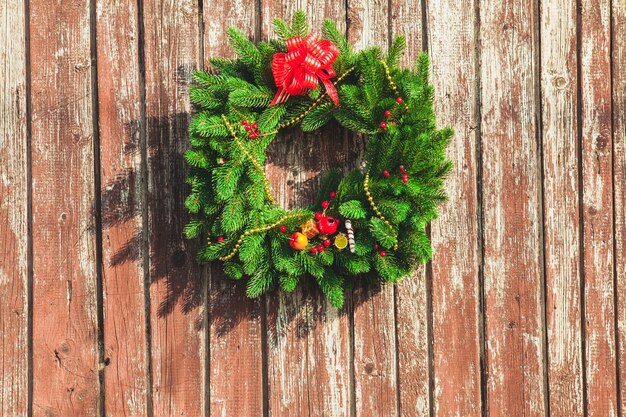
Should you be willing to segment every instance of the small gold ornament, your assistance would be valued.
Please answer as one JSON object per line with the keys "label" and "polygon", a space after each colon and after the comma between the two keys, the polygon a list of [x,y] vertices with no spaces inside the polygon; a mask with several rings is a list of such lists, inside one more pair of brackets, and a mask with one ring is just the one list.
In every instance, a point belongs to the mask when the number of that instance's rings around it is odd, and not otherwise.
{"label": "small gold ornament", "polygon": [[306,222],[300,226],[301,232],[309,239],[313,238],[319,234],[319,230],[316,224],[315,220],[311,219],[310,220]]}
{"label": "small gold ornament", "polygon": [[334,245],[340,250],[344,249],[346,248],[348,244],[348,240],[345,234],[342,233],[338,233],[334,240]]}

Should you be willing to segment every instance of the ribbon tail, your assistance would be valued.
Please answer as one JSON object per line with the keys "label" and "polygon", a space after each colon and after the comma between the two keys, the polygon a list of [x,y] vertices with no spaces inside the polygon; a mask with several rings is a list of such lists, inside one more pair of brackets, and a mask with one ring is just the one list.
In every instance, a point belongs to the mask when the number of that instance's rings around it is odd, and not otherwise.
{"label": "ribbon tail", "polygon": [[331,79],[321,78],[321,80],[324,85],[326,89],[326,92],[333,102],[334,102],[336,106],[340,106],[339,101],[338,93],[334,85],[330,80]]}
{"label": "ribbon tail", "polygon": [[279,104],[286,102],[289,96],[289,94],[281,85],[278,90],[272,101],[269,105],[270,106],[276,105]]}

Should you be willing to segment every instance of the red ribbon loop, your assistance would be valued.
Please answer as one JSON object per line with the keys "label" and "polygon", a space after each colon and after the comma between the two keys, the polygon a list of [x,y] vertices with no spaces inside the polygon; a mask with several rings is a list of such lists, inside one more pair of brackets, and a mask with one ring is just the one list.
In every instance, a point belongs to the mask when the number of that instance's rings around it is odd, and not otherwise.
{"label": "red ribbon loop", "polygon": [[287,53],[276,53],[273,57],[271,68],[278,91],[269,106],[285,102],[290,95],[305,95],[308,90],[316,88],[320,81],[324,84],[327,93],[336,105],[340,105],[337,91],[330,79],[337,75],[331,66],[339,54],[339,51],[335,44],[327,40],[319,40],[317,34],[313,32],[304,38],[297,36],[286,40]]}

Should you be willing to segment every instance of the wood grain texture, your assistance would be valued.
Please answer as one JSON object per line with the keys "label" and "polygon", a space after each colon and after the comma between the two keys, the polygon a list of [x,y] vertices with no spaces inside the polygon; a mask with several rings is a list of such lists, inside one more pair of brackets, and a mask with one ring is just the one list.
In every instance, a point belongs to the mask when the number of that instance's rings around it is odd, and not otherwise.
{"label": "wood grain texture", "polygon": [[[220,264],[215,264],[210,267],[209,315],[210,325],[210,415],[215,416],[263,416],[263,398],[262,327],[262,305],[260,301],[247,299],[245,292],[245,282],[234,282],[223,273]],[[242,30],[252,39],[257,33],[259,28],[259,18],[254,0],[238,0],[231,2],[216,2],[204,8],[204,47],[205,67],[209,65],[208,61],[209,57],[232,57],[235,53],[229,45],[226,32],[229,26],[234,26]]]}
{"label": "wood grain texture", "polygon": [[33,416],[97,416],[100,412],[99,402],[100,394],[98,352],[96,231],[95,215],[93,103],[90,10],[88,2],[30,1],[30,38],[32,113],[32,210],[33,244]]}
{"label": "wood grain texture", "polygon": [[100,144],[100,171],[102,211],[103,271],[103,324],[105,369],[104,367],[105,416],[144,416],[147,412],[147,349],[144,281],[144,258],[142,204],[145,183],[142,170],[142,127],[146,127],[142,115],[139,59],[138,12],[136,2],[117,1],[98,1],[96,18]]}
{"label": "wood grain texture", "polygon": [[577,92],[577,65],[576,0],[543,0],[540,7],[541,55],[541,86],[543,175],[545,280],[546,279],[546,309],[548,368],[551,414],[562,416],[582,416],[584,411],[583,403],[582,368],[580,237],[579,206],[578,131],[577,108],[579,100]]}
{"label": "wood grain texture", "polygon": [[26,86],[25,6],[22,1],[0,3],[0,33],[13,35],[3,37],[0,41],[0,139],[0,248],[0,324],[0,416],[26,415],[28,408],[29,353],[28,348],[28,290],[29,253],[28,160]]}
{"label": "wood grain texture", "polygon": [[[429,349],[428,320],[428,310],[429,304],[427,287],[426,266],[421,266],[412,276],[402,280],[395,285],[395,315],[397,338],[397,358],[399,407],[401,416],[428,415],[430,407]],[[422,5],[420,0],[391,0],[390,5],[390,24],[389,29],[391,37],[405,35],[407,42],[407,47],[401,65],[412,68],[419,53],[422,49]]]}
{"label": "wood grain texture", "polygon": [[[480,294],[479,270],[480,254],[478,235],[478,194],[477,183],[478,161],[476,150],[478,116],[476,82],[476,2],[472,0],[452,1],[428,2],[428,49],[432,60],[431,81],[435,89],[435,108],[438,126],[451,126],[456,131],[448,148],[448,156],[453,163],[453,170],[446,180],[447,202],[442,209],[440,218],[431,224],[431,234],[434,253],[432,263],[432,290],[434,409],[435,415],[452,416],[481,416],[480,322],[479,318]],[[449,25],[452,19],[456,25]]]}
{"label": "wood grain texture", "polygon": [[622,416],[626,415],[626,117],[623,117],[626,113],[626,3],[615,0],[612,5],[612,61],[613,123],[613,157],[614,169],[613,169],[615,217],[614,231],[615,249],[616,285],[617,338],[618,390],[618,409]]}
{"label": "wood grain texture", "polygon": [[580,4],[581,8],[580,23],[580,50],[581,102],[582,190],[584,289],[584,316],[587,416],[617,416],[617,390],[615,330],[613,243],[613,216],[612,101],[611,90],[610,31],[611,2],[607,0],[583,0]]}
{"label": "wood grain texture", "polygon": [[534,28],[536,18],[532,0],[518,0],[507,2],[485,0],[480,2],[480,39],[481,45],[480,80],[482,91],[481,135],[484,254],[484,296],[487,387],[486,398],[490,416],[542,416],[546,413],[545,404],[542,317],[542,262],[539,164],[536,133],[535,49],[537,45]]}
{"label": "wood grain texture", "polygon": [[[399,397],[397,389],[397,354],[396,345],[394,287],[389,284],[378,290],[368,287],[355,288],[353,296],[354,310],[353,314],[354,338],[354,383],[356,416],[399,416],[398,404]],[[348,38],[357,51],[373,45],[380,45],[384,50],[388,43],[389,34],[388,17],[388,2],[379,0],[373,1],[349,0],[347,13],[348,19]]]}
{"label": "wood grain texture", "polygon": [[198,1],[156,0],[144,3],[144,22],[145,40],[147,140],[149,245],[150,249],[151,365],[153,416],[184,416],[195,417],[205,413],[206,311],[206,275],[194,260],[196,251],[194,243],[183,238],[183,229],[188,217],[183,203],[189,191],[185,185],[186,169],[182,157],[188,145],[188,126],[190,108],[188,90],[191,72],[200,65],[199,48],[200,38]]}
{"label": "wood grain texture", "polygon": [[[350,364],[350,335],[348,307],[338,310],[331,306],[326,298],[312,282],[312,277],[302,279],[297,289],[291,294],[268,294],[266,306],[267,322],[268,402],[270,416],[325,416],[348,415],[351,407]],[[317,194],[319,182],[325,172],[336,167],[346,170],[355,166],[356,155],[361,148],[345,135],[344,131],[336,125],[332,125],[319,132],[304,135],[294,132],[284,132],[278,135],[268,152],[267,171],[275,194],[283,207],[302,207],[310,205]],[[323,18],[330,18],[336,21],[340,29],[345,29],[345,7],[344,2],[329,1],[313,3],[304,1],[261,1],[261,33],[263,40],[274,36],[272,21],[275,16],[289,20],[299,8],[306,12],[311,30],[322,33]]]}

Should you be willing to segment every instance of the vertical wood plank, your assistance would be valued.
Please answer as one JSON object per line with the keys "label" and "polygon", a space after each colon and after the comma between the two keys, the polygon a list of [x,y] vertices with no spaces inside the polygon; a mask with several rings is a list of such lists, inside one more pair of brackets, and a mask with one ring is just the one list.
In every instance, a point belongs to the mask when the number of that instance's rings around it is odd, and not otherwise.
{"label": "vertical wood plank", "polygon": [[[262,306],[260,301],[247,299],[245,292],[245,282],[235,282],[224,274],[219,265],[212,265],[210,269],[209,313],[210,327],[210,415],[215,416],[263,416],[263,377],[261,316]],[[231,2],[215,2],[204,8],[204,47],[205,65],[208,69],[210,57],[232,57],[234,53],[228,42],[226,30],[231,26],[236,26],[252,38],[256,35],[260,25],[255,0],[235,0]]]}
{"label": "vertical wood plank", "polygon": [[[394,307],[394,286],[386,285],[378,291],[368,288],[356,288],[353,295],[354,311],[354,373],[355,407],[357,416],[395,416],[399,415],[397,388],[397,354]],[[387,1],[378,0],[372,1],[348,0],[348,38],[357,51],[377,44],[384,49],[388,42],[389,33],[388,20],[390,12]]]}
{"label": "vertical wood plank", "polygon": [[33,273],[33,415],[38,416],[95,416],[99,415],[100,387],[98,373],[97,278],[94,167],[94,112],[93,105],[90,9],[88,2],[71,2],[32,0],[30,4],[30,39],[32,110],[32,181]]}
{"label": "vertical wood plank", "polygon": [[435,108],[439,126],[452,126],[455,134],[448,148],[448,156],[453,162],[453,171],[446,180],[447,202],[442,210],[440,218],[432,223],[431,234],[434,252],[432,263],[432,290],[434,409],[436,415],[453,416],[481,416],[480,322],[479,318],[480,294],[479,270],[478,211],[476,132],[478,119],[476,80],[476,4],[475,0],[453,1],[429,1],[428,6],[428,47],[432,62],[432,82],[435,88]]}
{"label": "vertical wood plank", "polygon": [[199,13],[197,0],[153,0],[144,3],[143,25],[145,36],[145,65],[147,132],[148,202],[150,265],[151,372],[153,416],[182,416],[197,417],[205,413],[205,320],[203,308],[206,300],[205,275],[195,261],[196,247],[183,237],[183,228],[188,219],[183,202],[188,192],[185,182],[186,175],[183,155],[188,143],[188,127],[190,107],[188,93],[190,73],[199,66]]}
{"label": "vertical wood plank", "polygon": [[544,230],[546,279],[546,309],[548,368],[548,379],[550,394],[550,411],[555,415],[582,416],[584,411],[582,377],[581,293],[579,204],[578,197],[579,193],[577,95],[577,67],[576,0],[542,0],[540,7],[541,59],[541,86],[543,165]]}
{"label": "vertical wood plank", "polygon": [[0,385],[0,416],[26,415],[28,408],[28,375],[29,371],[28,332],[28,251],[29,241],[28,218],[28,166],[26,88],[25,4],[21,1],[0,3],[0,33],[6,34],[0,42],[0,77],[3,81],[0,88],[0,245],[0,318]]}
{"label": "vertical wood plank", "polygon": [[141,126],[144,122],[142,118],[139,58],[138,14],[137,3],[132,1],[106,1],[98,0],[96,17],[100,143],[103,259],[103,322],[105,367],[104,372],[104,388],[105,392],[104,415],[109,416],[123,415],[132,416],[143,416],[147,414],[146,378],[147,374],[143,253],[142,202],[144,183],[141,170],[142,148]]}
{"label": "vertical wood plank", "polygon": [[[400,416],[428,415],[430,407],[429,392],[430,381],[429,374],[428,325],[428,305],[426,267],[422,265],[413,276],[402,280],[395,285],[397,348],[398,354],[397,358],[399,402]],[[412,67],[419,53],[422,49],[422,5],[420,0],[390,0],[390,24],[389,28],[391,36],[405,35],[407,42],[407,48],[401,64],[407,67]]]}
{"label": "vertical wood plank", "polygon": [[613,176],[614,186],[615,222],[614,227],[616,276],[617,324],[618,384],[618,408],[621,416],[626,415],[626,120],[624,116],[626,112],[626,5],[619,1],[612,1],[612,67],[613,121],[613,157],[614,169]]}
{"label": "vertical wood plank", "polygon": [[541,224],[536,115],[534,60],[536,44],[534,2],[529,0],[517,0],[510,2],[483,0],[480,4],[481,80],[482,96],[481,133],[483,196],[484,260],[484,296],[487,386],[487,406],[491,416],[509,416],[514,415],[537,416],[545,414],[542,318],[542,261],[540,232]]}
{"label": "vertical wood plank", "polygon": [[610,38],[611,0],[581,0],[580,52],[581,102],[582,192],[584,279],[584,322],[587,416],[617,416],[617,389],[615,330],[613,245],[612,126],[611,83]]}
{"label": "vertical wood plank", "polygon": [[[275,293],[267,296],[267,345],[269,412],[270,416],[322,416],[349,415],[351,406],[350,385],[350,332],[347,308],[338,310],[331,306],[316,285],[303,278],[293,294]],[[314,134],[280,134],[269,149],[267,171],[279,201],[283,207],[302,207],[310,204],[316,194],[321,174],[332,167],[353,168],[355,149],[352,141],[347,139],[340,128],[328,128]],[[274,17],[290,20],[297,9],[306,10],[310,29],[321,34],[323,18],[334,19],[340,28],[345,28],[345,6],[342,2],[329,1],[316,4],[304,1],[262,1],[262,37],[266,39],[274,36],[271,23]]]}

